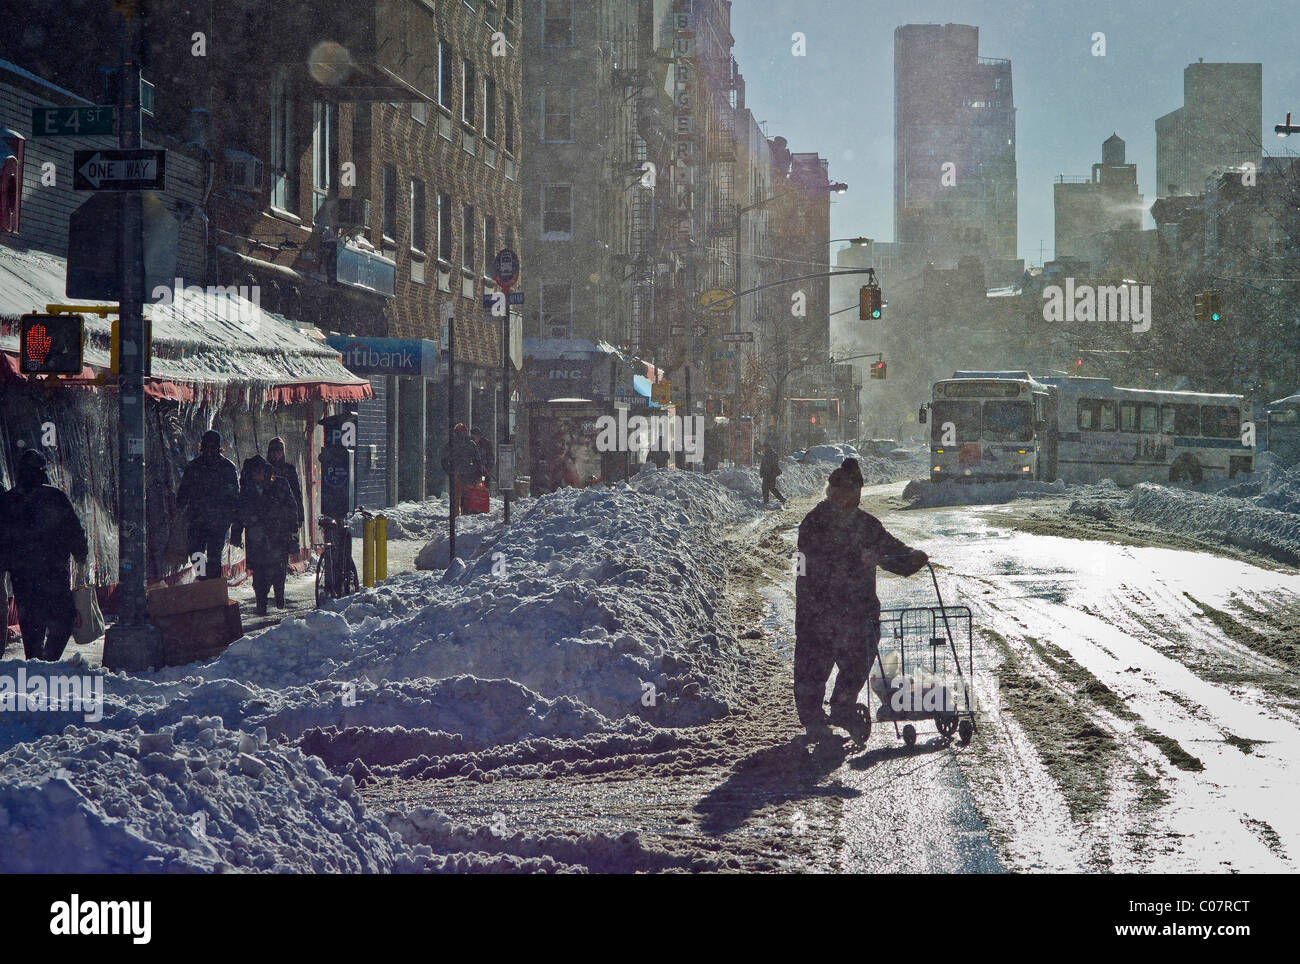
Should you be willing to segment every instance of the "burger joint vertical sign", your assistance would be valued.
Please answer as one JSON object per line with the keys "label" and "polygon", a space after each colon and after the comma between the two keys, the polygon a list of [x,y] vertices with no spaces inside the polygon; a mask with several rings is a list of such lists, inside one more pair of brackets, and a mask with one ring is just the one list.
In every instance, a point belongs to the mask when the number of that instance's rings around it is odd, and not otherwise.
{"label": "burger joint vertical sign", "polygon": [[83,366],[84,317],[79,314],[28,314],[20,317],[20,370],[23,374],[46,375],[81,375]]}

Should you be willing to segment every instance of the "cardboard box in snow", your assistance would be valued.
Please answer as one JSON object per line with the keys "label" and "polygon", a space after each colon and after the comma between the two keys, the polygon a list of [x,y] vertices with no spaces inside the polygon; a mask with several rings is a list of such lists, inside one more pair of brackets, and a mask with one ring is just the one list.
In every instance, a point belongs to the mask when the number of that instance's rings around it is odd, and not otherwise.
{"label": "cardboard box in snow", "polygon": [[238,602],[229,600],[227,582],[222,578],[150,589],[147,595],[148,619],[162,633],[165,665],[176,666],[216,657],[243,634]]}
{"label": "cardboard box in snow", "polygon": [[224,577],[171,586],[161,586],[149,589],[147,596],[147,610],[150,616],[164,616],[209,609],[224,606],[229,600],[227,583]]}

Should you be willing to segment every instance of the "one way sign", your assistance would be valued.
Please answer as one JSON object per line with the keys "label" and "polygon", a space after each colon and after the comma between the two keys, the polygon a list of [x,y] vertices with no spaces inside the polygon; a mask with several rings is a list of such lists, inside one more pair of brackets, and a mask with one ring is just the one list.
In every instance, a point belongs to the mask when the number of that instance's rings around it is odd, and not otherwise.
{"label": "one way sign", "polygon": [[129,150],[74,151],[74,189],[104,191],[165,190],[165,150]]}

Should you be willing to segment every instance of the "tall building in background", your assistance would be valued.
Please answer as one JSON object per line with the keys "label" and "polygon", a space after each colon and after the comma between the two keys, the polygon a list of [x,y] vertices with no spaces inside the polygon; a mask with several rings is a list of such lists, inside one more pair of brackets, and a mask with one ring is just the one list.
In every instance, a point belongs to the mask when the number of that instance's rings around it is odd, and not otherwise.
{"label": "tall building in background", "polygon": [[1017,261],[1017,181],[1015,151],[1015,113],[1010,60],[979,57],[979,27],[957,24],[909,24],[895,29],[895,237],[913,273],[930,261],[947,268],[964,256],[980,257],[991,285],[1017,278],[1024,268]]}
{"label": "tall building in background", "polygon": [[658,186],[671,161],[670,117],[662,66],[655,51],[668,43],[664,30],[669,0],[539,0],[523,5],[524,92],[523,129],[527,157],[522,166],[524,209],[521,252],[527,309],[526,334],[533,337],[601,340],[638,352],[653,342],[657,256],[655,206],[667,204],[667,193]]}
{"label": "tall building in background", "polygon": [[1107,232],[1141,230],[1143,198],[1138,191],[1136,165],[1125,163],[1125,141],[1115,133],[1102,144],[1102,161],[1093,165],[1090,177],[1067,177],[1063,174],[1053,186],[1055,225],[1055,257],[1080,257],[1079,244],[1082,239]]}
{"label": "tall building in background", "polygon": [[1258,63],[1206,63],[1200,60],[1184,69],[1184,106],[1156,119],[1157,198],[1202,194],[1206,179],[1215,172],[1252,163],[1258,170],[1261,161],[1262,103],[1262,65]]}

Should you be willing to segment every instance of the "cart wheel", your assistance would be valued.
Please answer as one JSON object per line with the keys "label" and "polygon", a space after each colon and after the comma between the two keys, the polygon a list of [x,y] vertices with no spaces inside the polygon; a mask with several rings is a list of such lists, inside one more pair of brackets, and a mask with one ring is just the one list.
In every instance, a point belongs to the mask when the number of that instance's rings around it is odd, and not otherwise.
{"label": "cart wheel", "polygon": [[915,727],[911,724],[906,724],[903,729],[903,737],[905,744],[909,747],[914,747],[916,740],[916,732]]}
{"label": "cart wheel", "polygon": [[958,730],[958,719],[955,713],[946,713],[936,716],[936,726],[940,734],[944,737],[950,737]]}
{"label": "cart wheel", "polygon": [[973,723],[968,719],[964,719],[960,721],[958,730],[960,742],[964,745],[970,742],[973,732]]}

